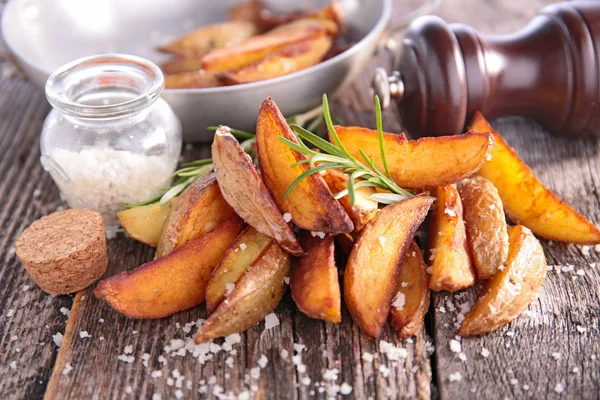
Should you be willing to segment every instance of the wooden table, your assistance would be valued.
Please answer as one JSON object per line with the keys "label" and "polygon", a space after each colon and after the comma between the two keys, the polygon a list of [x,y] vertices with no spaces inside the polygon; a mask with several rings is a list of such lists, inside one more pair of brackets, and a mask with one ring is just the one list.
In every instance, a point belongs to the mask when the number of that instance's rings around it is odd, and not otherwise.
{"label": "wooden table", "polygon": [[[204,366],[191,356],[171,356],[163,349],[174,340],[191,336],[183,331],[186,323],[207,316],[203,306],[161,320],[141,321],[124,318],[93,296],[91,287],[73,296],[51,297],[37,288],[14,255],[14,242],[20,232],[37,218],[65,207],[51,178],[40,168],[39,136],[43,121],[50,108],[41,92],[15,74],[3,63],[0,84],[0,283],[0,399],[88,399],[150,399],[155,393],[164,398],[216,398],[196,391],[205,384],[210,394],[221,386],[225,392],[239,393],[252,386],[252,397],[272,399],[326,398],[326,393],[345,382],[353,388],[351,394],[343,398],[369,399],[404,398],[481,399],[527,398],[546,399],[598,399],[600,375],[600,251],[592,249],[543,241],[549,265],[574,266],[569,272],[549,272],[540,296],[521,317],[490,335],[462,340],[465,363],[448,346],[458,332],[454,324],[461,305],[472,302],[478,289],[473,288],[455,296],[435,292],[425,330],[412,340],[398,341],[388,327],[380,339],[407,349],[407,356],[393,363],[379,351],[382,342],[369,339],[355,326],[344,308],[342,324],[335,325],[307,318],[296,309],[288,293],[276,311],[281,325],[266,331],[262,323],[241,335],[241,343],[234,345],[236,356],[221,350]],[[596,224],[600,224],[600,143],[597,139],[573,140],[551,137],[533,123],[516,117],[493,123],[540,177],[544,183]],[[548,0],[446,0],[437,13],[448,20],[471,23],[484,32],[509,32],[519,28]],[[389,56],[383,53],[373,59],[367,71],[339,97],[333,108],[348,124],[375,126],[368,86],[373,67],[380,65],[389,66]],[[153,257],[153,249],[122,236],[109,242],[109,275],[134,268]],[[294,342],[306,345],[301,357],[307,371],[299,373],[294,364],[280,355],[282,348],[292,354]],[[184,157],[187,161],[207,154],[207,146],[185,146]],[[385,112],[385,130],[401,130],[393,110]],[[252,370],[263,353],[270,360],[258,378]],[[131,345],[132,364],[117,359]],[[337,380],[325,381],[324,372],[338,369]],[[64,335],[59,349],[53,342],[53,335]],[[449,375],[459,373],[463,380],[450,382]],[[363,353],[375,355],[372,363],[363,359]],[[407,3],[397,0],[397,15]],[[481,354],[484,348],[490,351],[487,359]],[[84,330],[92,337],[79,337]],[[231,368],[225,362],[232,356]]]}

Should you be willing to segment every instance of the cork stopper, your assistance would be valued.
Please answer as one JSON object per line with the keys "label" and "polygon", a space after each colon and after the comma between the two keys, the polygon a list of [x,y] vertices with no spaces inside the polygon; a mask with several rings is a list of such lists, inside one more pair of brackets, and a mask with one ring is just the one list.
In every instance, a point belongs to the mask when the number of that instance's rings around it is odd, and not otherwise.
{"label": "cork stopper", "polygon": [[71,209],[51,214],[36,221],[23,232],[16,241],[15,249],[18,257],[27,271],[40,288],[51,295],[68,294],[84,289],[100,278],[106,271],[108,263],[104,225],[101,215],[95,211],[76,209]]}

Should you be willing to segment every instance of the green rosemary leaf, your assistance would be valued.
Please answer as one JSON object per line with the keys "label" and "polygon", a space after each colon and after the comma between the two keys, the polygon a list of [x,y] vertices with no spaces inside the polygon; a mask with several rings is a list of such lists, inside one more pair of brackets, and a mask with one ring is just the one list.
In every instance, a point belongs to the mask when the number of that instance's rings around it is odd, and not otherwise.
{"label": "green rosemary leaf", "polygon": [[304,139],[312,144],[321,150],[331,155],[346,158],[346,154],[337,147],[332,144],[326,140],[312,133],[298,125],[292,125],[291,127],[298,136]]}
{"label": "green rosemary leaf", "polygon": [[290,185],[286,191],[284,195],[284,200],[297,184],[304,179],[316,173],[329,169],[333,169],[338,168],[336,164],[322,164],[306,171],[297,177]]}
{"label": "green rosemary leaf", "polygon": [[310,162],[310,168],[314,167],[318,163],[335,163],[341,165],[338,167],[342,169],[347,168],[351,168],[355,169],[352,165],[348,165],[346,159],[326,154],[318,154],[313,156]]}
{"label": "green rosemary leaf", "polygon": [[388,205],[393,204],[399,202],[408,198],[409,197],[401,195],[394,193],[374,193],[369,196],[369,197],[373,200],[379,203]]}
{"label": "green rosemary leaf", "polygon": [[311,159],[303,159],[290,165],[290,168],[294,168],[298,166],[303,164],[310,163],[311,161]]}
{"label": "green rosemary leaf", "polygon": [[331,114],[329,109],[328,100],[325,93],[323,96],[323,111],[325,122],[327,126],[329,132],[333,138],[335,144],[344,154],[348,159],[353,161],[359,163],[347,150],[344,146],[335,130],[331,117]]}
{"label": "green rosemary leaf", "polygon": [[188,185],[188,184],[189,183],[185,182],[174,186],[165,193],[160,199],[160,204],[164,204],[170,200],[174,197],[178,196]]}
{"label": "green rosemary leaf", "polygon": [[391,178],[391,174],[390,174],[386,158],[385,150],[384,149],[382,119],[382,114],[380,100],[377,94],[374,97],[376,117],[376,123],[378,135],[379,146],[383,165],[387,176]]}
{"label": "green rosemary leaf", "polygon": [[[248,139],[255,138],[256,134],[248,132],[242,130],[231,128],[230,129],[230,133],[234,136],[241,139]],[[220,127],[216,126],[210,126],[206,128],[209,132],[214,132]]]}
{"label": "green rosemary leaf", "polygon": [[127,205],[123,208],[126,209],[130,209],[136,207],[149,205],[157,202],[161,199],[162,195],[161,195],[150,200],[132,205]]}
{"label": "green rosemary leaf", "polygon": [[286,138],[280,136],[278,139],[292,149],[302,154],[309,156],[313,156],[317,154],[319,154],[318,153],[311,150],[306,147],[291,141]]}

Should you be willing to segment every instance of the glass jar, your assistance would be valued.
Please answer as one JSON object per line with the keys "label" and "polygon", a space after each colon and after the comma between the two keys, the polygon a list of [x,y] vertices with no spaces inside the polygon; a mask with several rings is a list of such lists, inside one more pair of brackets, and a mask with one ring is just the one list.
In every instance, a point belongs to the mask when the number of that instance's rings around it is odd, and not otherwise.
{"label": "glass jar", "polygon": [[104,219],[107,237],[113,237],[119,225],[117,213],[126,206],[146,201],[159,196],[164,188],[169,185],[181,151],[181,126],[175,114],[166,102],[159,97],[165,84],[163,74],[156,65],[142,58],[125,55],[101,55],[80,59],[63,66],[52,74],[46,84],[46,96],[53,108],[44,123],[41,139],[41,162],[44,169],[50,173],[71,208],[85,208],[98,211]]}

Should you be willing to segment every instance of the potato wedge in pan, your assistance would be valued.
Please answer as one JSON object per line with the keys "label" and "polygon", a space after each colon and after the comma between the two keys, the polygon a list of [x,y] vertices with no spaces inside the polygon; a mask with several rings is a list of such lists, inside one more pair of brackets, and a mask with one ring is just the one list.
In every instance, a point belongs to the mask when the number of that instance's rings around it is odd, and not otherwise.
{"label": "potato wedge in pan", "polygon": [[208,88],[222,86],[222,84],[220,80],[212,74],[202,70],[197,70],[195,71],[178,73],[165,76],[164,81],[165,89],[180,89],[203,88]]}
{"label": "potato wedge in pan", "polygon": [[213,312],[217,307],[228,295],[228,289],[235,285],[239,279],[244,273],[249,266],[254,264],[271,245],[273,240],[258,232],[249,225],[238,237],[225,254],[213,272],[206,289],[206,307],[209,314]]}
{"label": "potato wedge in pan", "polygon": [[498,190],[506,215],[512,222],[526,226],[536,234],[547,239],[582,244],[600,244],[600,229],[564,202],[550,190],[546,188],[533,172],[518,156],[516,151],[507,144],[498,132],[494,131],[481,114],[477,113],[472,122],[470,128],[475,131],[493,132],[496,144],[491,153],[491,159],[485,162],[477,174],[491,181]]}
{"label": "potato wedge in pan", "polygon": [[171,208],[178,198],[174,198],[164,204],[156,203],[147,205],[134,207],[126,210],[119,211],[117,215],[121,224],[127,235],[136,240],[151,246],[156,247],[159,239],[162,228],[167,218]]}
{"label": "potato wedge in pan", "polygon": [[[351,206],[348,196],[344,196],[338,200],[344,208],[352,220],[354,225],[354,231],[357,232],[361,230],[365,224],[374,218],[378,211],[378,203],[370,198],[370,195],[377,192],[374,187],[360,187],[355,189],[355,199],[354,206]],[[329,169],[323,177],[329,188],[332,193],[337,193],[347,189],[347,185],[349,176],[342,171],[337,169]]]}
{"label": "potato wedge in pan", "polygon": [[491,182],[484,178],[477,176],[463,180],[459,192],[461,197],[468,241],[474,268],[479,279],[487,279],[493,276],[505,263],[508,255],[508,239],[507,226],[501,200],[497,190]]}
{"label": "potato wedge in pan", "polygon": [[201,70],[201,57],[191,56],[177,56],[161,64],[161,69],[165,75],[165,78],[171,75],[197,71]]}
{"label": "potato wedge in pan", "polygon": [[248,329],[259,322],[276,308],[286,289],[285,277],[289,276],[290,264],[290,256],[273,241],[270,246],[254,264],[244,272],[227,298],[221,303],[200,328],[195,339],[196,343],[202,343],[211,339],[225,336]]}
{"label": "potato wedge in pan", "polygon": [[292,296],[300,311],[312,318],[319,319],[335,323],[341,322],[341,296],[337,269],[334,256],[334,236],[327,236],[322,239],[304,231],[301,238],[301,244],[308,254],[299,259],[292,273],[290,285]]}
{"label": "potato wedge in pan", "polygon": [[432,273],[429,286],[431,290],[438,291],[444,290],[454,292],[473,285],[475,281],[475,277],[469,251],[461,201],[456,185],[438,186],[434,191],[437,200],[434,206],[429,229],[429,261],[432,268]]}
{"label": "potato wedge in pan", "polygon": [[217,228],[186,244],[165,256],[139,267],[132,271],[118,274],[100,282],[94,292],[96,297],[107,302],[118,312],[128,317],[144,319],[165,317],[200,304],[205,300],[205,290],[214,268],[244,227],[243,221],[239,217],[235,216]]}
{"label": "potato wedge in pan", "polygon": [[291,32],[298,29],[313,28],[315,27],[324,29],[327,35],[334,36],[339,33],[339,27],[337,23],[333,21],[327,19],[311,18],[301,18],[279,26],[267,32],[265,35],[269,35],[280,34],[286,32]]}
{"label": "potato wedge in pan", "polygon": [[245,41],[257,33],[256,28],[252,23],[241,21],[234,21],[215,24],[204,26],[186,34],[171,42],[157,47],[158,51],[166,53],[199,57],[203,56],[212,50],[222,48],[226,46],[234,45]]}
{"label": "potato wedge in pan", "polygon": [[358,326],[368,335],[376,338],[380,336],[383,327],[388,317],[392,299],[397,292],[398,278],[403,259],[416,231],[425,218],[434,198],[426,196],[416,196],[383,208],[379,213],[376,218],[365,226],[349,257],[346,267],[344,278],[344,296],[347,307]]}
{"label": "potato wedge in pan", "polygon": [[230,128],[222,126],[216,130],[211,150],[216,177],[223,196],[236,213],[259,232],[266,236],[275,240],[283,248],[291,254],[299,256],[304,255],[304,251],[300,246],[290,226],[285,220],[281,212],[254,166],[251,158],[242,148],[235,137],[230,132]]}
{"label": "potato wedge in pan", "polygon": [[329,233],[347,233],[352,232],[354,228],[351,219],[338,201],[334,199],[322,176],[318,174],[311,175],[295,186],[288,196],[284,198],[286,192],[292,182],[309,168],[308,163],[291,166],[299,161],[308,159],[307,157],[293,150],[279,140],[279,136],[297,143],[297,139],[271,97],[263,101],[258,116],[256,132],[257,150],[262,175],[265,183],[282,212],[291,214],[293,222],[298,226],[309,231]]}
{"label": "potato wedge in pan", "polygon": [[235,212],[223,198],[214,174],[200,179],[187,188],[178,198],[177,202],[172,207],[161,232],[157,245],[156,259],[163,256],[184,244],[197,238],[214,229],[220,224],[236,216]]}
{"label": "potato wedge in pan", "polygon": [[215,73],[224,72],[240,69],[248,65],[261,60],[272,53],[282,49],[286,46],[326,35],[327,31],[324,27],[316,25],[300,27],[271,34],[265,34],[253,37],[241,43],[214,50],[202,58],[201,66],[204,70]]}
{"label": "potato wedge in pan", "polygon": [[305,69],[319,63],[329,51],[332,45],[332,38],[328,36],[323,36],[318,38],[307,40],[287,46],[263,59],[238,70],[221,74],[219,77],[225,84],[240,84],[259,81],[273,78],[285,75]]}
{"label": "potato wedge in pan", "polygon": [[390,322],[392,326],[397,332],[398,336],[403,339],[416,335],[423,329],[424,321],[424,317],[427,312],[429,307],[430,297],[428,284],[429,282],[429,276],[427,273],[427,265],[417,244],[413,241],[408,249],[400,270],[397,282],[397,292],[392,302],[392,306],[390,310]]}
{"label": "potato wedge in pan", "polygon": [[486,282],[477,300],[463,321],[459,331],[460,336],[469,336],[489,333],[511,321],[524,311],[537,296],[542,287],[547,271],[546,259],[541,245],[529,229],[520,225],[509,228],[509,250],[508,259],[504,268]]}
{"label": "potato wedge in pan", "polygon": [[[315,11],[301,11],[284,14],[275,14],[267,10],[260,10],[256,19],[258,25],[265,30],[273,30],[279,27],[301,19],[323,19],[332,21],[340,27],[342,26],[343,18],[343,10],[339,1],[331,1],[327,6]],[[246,16],[250,14],[248,6],[246,9]],[[240,11],[238,14],[242,14]]]}
{"label": "potato wedge in pan", "polygon": [[[432,137],[427,137],[416,140],[404,141],[402,136],[396,137],[389,135],[384,135],[384,146],[391,176],[400,187],[407,188],[416,188],[442,186],[458,182],[476,172],[484,162],[494,144],[493,137],[489,132],[469,132],[464,135]],[[357,135],[353,131],[336,126],[335,128],[343,144],[354,157],[362,160],[359,149],[363,150],[368,157],[373,157],[378,168],[384,171],[379,145],[377,131],[366,130],[359,143],[355,143]]]}

